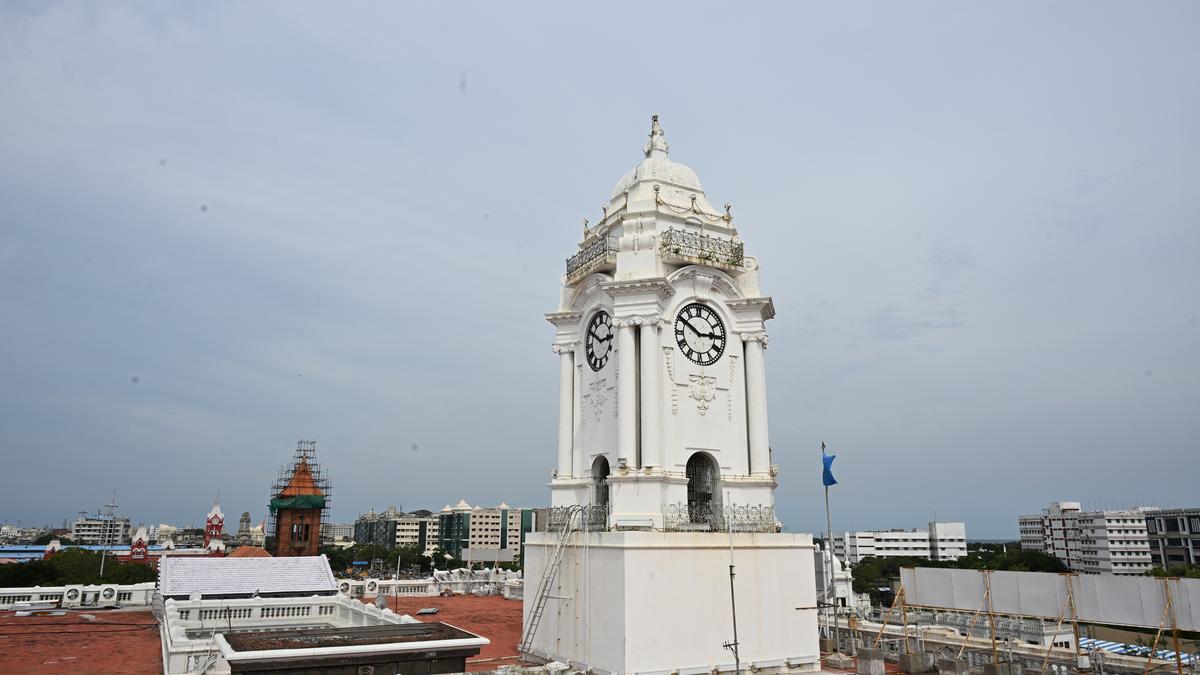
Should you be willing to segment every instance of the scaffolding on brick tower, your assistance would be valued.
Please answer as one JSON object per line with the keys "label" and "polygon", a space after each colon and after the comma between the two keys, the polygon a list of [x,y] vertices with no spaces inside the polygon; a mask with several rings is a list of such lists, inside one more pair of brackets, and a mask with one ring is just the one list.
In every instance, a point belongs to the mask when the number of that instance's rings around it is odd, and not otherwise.
{"label": "scaffolding on brick tower", "polygon": [[[299,440],[295,452],[290,462],[282,466],[271,488],[271,507],[269,511],[266,536],[275,538],[275,549],[279,547],[278,519],[279,513],[275,506],[293,496],[284,492],[296,492],[297,481],[315,488],[320,497],[320,543],[325,545],[332,541],[329,525],[329,518],[331,498],[331,485],[327,474],[315,457],[317,442],[313,440]],[[303,475],[308,473],[311,477],[311,482]]]}

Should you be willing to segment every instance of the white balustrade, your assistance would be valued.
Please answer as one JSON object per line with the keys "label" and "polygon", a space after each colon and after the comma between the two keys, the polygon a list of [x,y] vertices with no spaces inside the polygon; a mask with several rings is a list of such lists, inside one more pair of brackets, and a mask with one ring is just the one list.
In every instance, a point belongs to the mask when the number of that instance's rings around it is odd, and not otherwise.
{"label": "white balustrade", "polygon": [[[110,607],[149,607],[153,600],[156,585],[152,582],[124,585],[105,584],[95,585],[74,585],[47,587],[32,587],[0,588],[0,610],[8,610],[18,608],[18,603],[54,603],[67,607],[91,606]],[[108,589],[112,589],[110,593],[104,593]]]}
{"label": "white balustrade", "polygon": [[416,619],[360,602],[348,596],[338,595],[298,597],[181,600],[169,599],[163,603],[163,616],[160,626],[165,671],[169,674],[195,672],[206,667],[220,668],[220,656],[213,643],[214,635],[219,633],[304,627],[341,627],[415,623]]}

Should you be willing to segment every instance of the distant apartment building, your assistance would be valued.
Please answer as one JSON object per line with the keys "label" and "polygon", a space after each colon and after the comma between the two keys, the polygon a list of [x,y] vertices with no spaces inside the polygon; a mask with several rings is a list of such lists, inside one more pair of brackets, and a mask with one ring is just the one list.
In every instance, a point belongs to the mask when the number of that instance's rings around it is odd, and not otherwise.
{"label": "distant apartment building", "polygon": [[34,527],[30,528],[24,528],[17,525],[5,524],[0,527],[0,543],[30,543],[49,530],[45,528]]}
{"label": "distant apartment building", "polygon": [[377,544],[389,549],[400,547],[414,547],[425,553],[430,553],[439,544],[440,519],[429,511],[423,510],[410,513],[405,513],[392,506],[380,514],[372,510],[358,518],[352,526],[352,537],[356,544]]}
{"label": "distant apartment building", "polygon": [[356,544],[363,545],[378,545],[388,549],[395,548],[395,523],[403,515],[393,505],[383,512],[377,513],[372,509],[366,513],[359,516],[353,524],[353,538]]}
{"label": "distant apartment building", "polygon": [[332,541],[339,541],[352,540],[354,535],[354,523],[329,523],[322,526],[322,535]]}
{"label": "distant apartment building", "polygon": [[512,508],[503,503],[493,508],[473,507],[461,500],[455,507],[445,506],[438,516],[440,526],[439,535],[439,548],[450,555],[468,562],[508,562],[520,559],[526,533],[534,530],[536,518],[535,509]]}
{"label": "distant apartment building", "polygon": [[1151,560],[1154,566],[1167,568],[1185,565],[1200,565],[1200,508],[1165,509],[1145,513]]}
{"label": "distant apartment building", "polygon": [[1153,512],[1145,509],[1098,511],[1083,511],[1079,502],[1053,502],[1039,515],[1020,516],[1018,520],[1022,549],[1041,551],[1059,558],[1071,571],[1093,574],[1142,575],[1151,569],[1150,544],[1147,531],[1147,514]]}
{"label": "distant apartment building", "polygon": [[838,533],[834,535],[834,552],[840,559],[855,565],[867,557],[911,557],[932,560],[956,560],[967,555],[965,528],[964,522],[930,522],[926,530],[880,530]]}
{"label": "distant apartment building", "polygon": [[132,532],[130,519],[121,517],[97,515],[91,516],[82,515],[71,524],[70,539],[76,543],[88,545],[106,545],[129,544]]}
{"label": "distant apartment building", "polygon": [[427,554],[438,548],[440,529],[440,520],[438,516],[427,510],[421,510],[407,514],[396,522],[395,545],[399,547],[408,547],[415,548]]}

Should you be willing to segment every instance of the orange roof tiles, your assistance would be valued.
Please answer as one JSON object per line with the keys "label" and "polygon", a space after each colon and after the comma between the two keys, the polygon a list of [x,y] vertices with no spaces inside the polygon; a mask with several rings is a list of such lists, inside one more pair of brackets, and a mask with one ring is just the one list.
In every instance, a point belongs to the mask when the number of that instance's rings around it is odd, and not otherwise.
{"label": "orange roof tiles", "polygon": [[324,496],[314,478],[311,470],[306,460],[302,457],[286,487],[280,492],[279,497],[291,497],[305,495],[313,495]]}
{"label": "orange roof tiles", "polygon": [[272,555],[262,547],[248,546],[239,546],[230,553],[227,557],[235,557],[239,558],[248,557],[272,557]]}

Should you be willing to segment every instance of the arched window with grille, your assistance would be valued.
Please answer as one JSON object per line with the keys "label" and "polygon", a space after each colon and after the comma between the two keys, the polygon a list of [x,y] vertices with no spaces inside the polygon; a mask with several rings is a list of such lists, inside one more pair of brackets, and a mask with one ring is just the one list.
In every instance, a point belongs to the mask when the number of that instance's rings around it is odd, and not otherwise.
{"label": "arched window with grille", "polygon": [[719,514],[719,468],[715,460],[708,453],[697,452],[690,457],[686,465],[688,512],[689,521],[694,524],[713,524]]}
{"label": "arched window with grille", "polygon": [[607,506],[609,503],[609,486],[607,479],[610,474],[609,464],[607,459],[602,456],[596,458],[592,466],[592,476],[594,493],[593,496],[593,503],[598,506]]}

